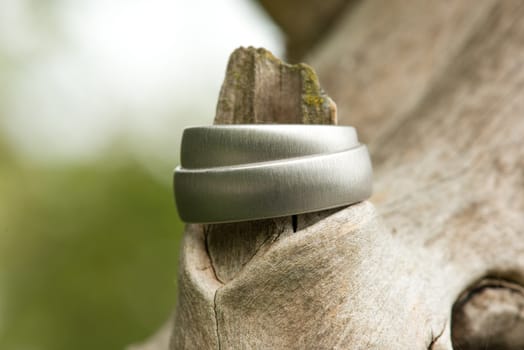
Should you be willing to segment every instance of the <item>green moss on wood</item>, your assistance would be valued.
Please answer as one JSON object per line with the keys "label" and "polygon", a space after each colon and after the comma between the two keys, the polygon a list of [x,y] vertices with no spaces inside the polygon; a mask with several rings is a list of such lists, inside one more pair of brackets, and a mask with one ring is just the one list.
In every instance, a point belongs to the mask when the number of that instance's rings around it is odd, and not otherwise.
{"label": "green moss on wood", "polygon": [[[246,48],[240,47],[231,54],[225,79],[218,102],[215,123],[242,123],[275,122],[330,124],[335,123],[335,118],[333,103],[320,87],[319,80],[313,68],[306,64],[288,64],[279,59],[266,49],[250,47]],[[260,100],[267,101],[265,105],[255,102]],[[275,111],[285,111],[278,115],[272,115]]]}

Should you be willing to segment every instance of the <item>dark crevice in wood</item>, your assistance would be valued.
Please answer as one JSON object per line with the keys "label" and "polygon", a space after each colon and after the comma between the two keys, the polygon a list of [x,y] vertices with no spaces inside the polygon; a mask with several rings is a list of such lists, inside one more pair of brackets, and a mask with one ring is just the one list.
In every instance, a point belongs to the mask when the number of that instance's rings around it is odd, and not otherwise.
{"label": "dark crevice in wood", "polygon": [[205,249],[210,261],[210,266],[214,276],[216,280],[223,284],[224,283],[219,277],[216,270],[215,269],[215,264],[213,260],[213,256],[210,252],[209,243],[209,239],[208,230],[209,226],[205,225],[204,224],[202,228],[204,235],[204,245]]}
{"label": "dark crevice in wood", "polygon": [[427,349],[429,350],[433,350],[433,348],[437,341],[440,339],[444,332],[446,328],[447,324],[444,324],[444,325],[441,330],[436,336],[432,336],[432,340]]}
{"label": "dark crevice in wood", "polygon": [[[218,288],[215,292],[213,299],[213,308],[215,321],[215,325],[217,342],[217,350],[221,350],[220,335],[219,329],[218,314],[217,304],[218,290],[221,288]],[[210,260],[210,266],[216,280],[223,284],[223,283],[218,276],[213,263],[212,259],[212,255],[210,254],[207,230],[207,225],[202,227],[204,235],[204,246],[207,254]]]}
{"label": "dark crevice in wood", "polygon": [[217,349],[220,350],[221,350],[221,341],[219,329],[218,314],[217,304],[218,290],[217,290],[214,295],[213,302],[214,313],[215,319],[216,332],[217,342]]}
{"label": "dark crevice in wood", "polygon": [[344,209],[348,206],[342,206],[344,207],[339,207],[325,210],[321,211],[302,214],[297,216],[297,231],[305,229],[330,216]]}

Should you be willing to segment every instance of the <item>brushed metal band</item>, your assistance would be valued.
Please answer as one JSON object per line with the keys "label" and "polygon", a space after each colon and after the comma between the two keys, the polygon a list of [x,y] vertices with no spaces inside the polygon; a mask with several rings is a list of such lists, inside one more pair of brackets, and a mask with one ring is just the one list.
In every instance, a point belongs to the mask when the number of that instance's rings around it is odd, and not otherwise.
{"label": "brushed metal band", "polygon": [[183,133],[181,151],[181,165],[175,169],[174,180],[175,200],[182,221],[194,223],[220,223],[260,219],[312,212],[356,203],[370,197],[372,189],[372,168],[367,148],[358,142],[355,129],[347,126],[317,125],[223,125],[186,128]]}

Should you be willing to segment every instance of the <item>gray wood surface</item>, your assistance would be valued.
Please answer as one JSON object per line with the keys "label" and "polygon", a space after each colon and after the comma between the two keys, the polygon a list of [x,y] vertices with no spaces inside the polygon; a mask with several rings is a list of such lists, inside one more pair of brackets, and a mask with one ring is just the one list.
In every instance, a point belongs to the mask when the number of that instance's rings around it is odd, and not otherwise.
{"label": "gray wood surface", "polygon": [[[354,125],[371,148],[375,171],[375,195],[368,201],[307,221],[294,233],[289,219],[233,227],[222,238],[213,234],[223,229],[189,225],[185,234],[177,311],[172,332],[172,349],[452,349],[452,333],[457,349],[499,348],[524,349],[523,315],[524,255],[524,17],[524,3],[519,1],[471,0],[443,2],[365,0],[342,13],[339,22],[305,59],[317,69],[322,84],[338,104],[340,124]],[[273,81],[258,84],[264,90],[226,87],[235,84],[233,57],[223,89],[217,115],[227,115],[249,100],[282,103],[276,96],[266,100],[262,95],[279,85]],[[237,76],[249,86],[260,70],[266,70],[282,81],[277,60],[272,63],[248,65],[250,74]],[[295,97],[305,94],[288,76],[288,86],[295,86]],[[263,114],[250,122],[267,122]],[[260,52],[245,59],[263,59]],[[297,97],[291,101],[304,104],[305,100]],[[234,122],[231,116],[217,122]]]}

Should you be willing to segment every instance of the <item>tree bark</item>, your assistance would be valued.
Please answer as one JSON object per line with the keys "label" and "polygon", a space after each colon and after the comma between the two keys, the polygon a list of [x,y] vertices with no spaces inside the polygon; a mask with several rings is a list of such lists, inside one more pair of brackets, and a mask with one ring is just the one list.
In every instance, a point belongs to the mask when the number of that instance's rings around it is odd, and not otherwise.
{"label": "tree bark", "polygon": [[[518,1],[476,1],[440,2],[367,0],[359,2],[342,14],[339,23],[306,58],[317,68],[325,89],[338,101],[341,123],[354,125],[371,148],[375,171],[375,193],[370,202],[360,203],[336,212],[326,213],[292,231],[290,219],[247,224],[244,228],[188,226],[185,236],[178,303],[171,349],[424,349],[485,348],[486,342],[499,349],[524,349],[522,302],[524,279],[524,91],[524,4]],[[235,103],[246,104],[244,88],[233,93]],[[264,83],[258,94],[270,93],[277,83]],[[275,70],[275,64],[257,66],[262,70]],[[283,102],[273,97],[262,104]],[[297,98],[294,102],[303,104],[306,100]],[[227,231],[223,237],[212,233]],[[220,100],[229,95],[222,90]],[[258,100],[250,94],[248,101]]]}

